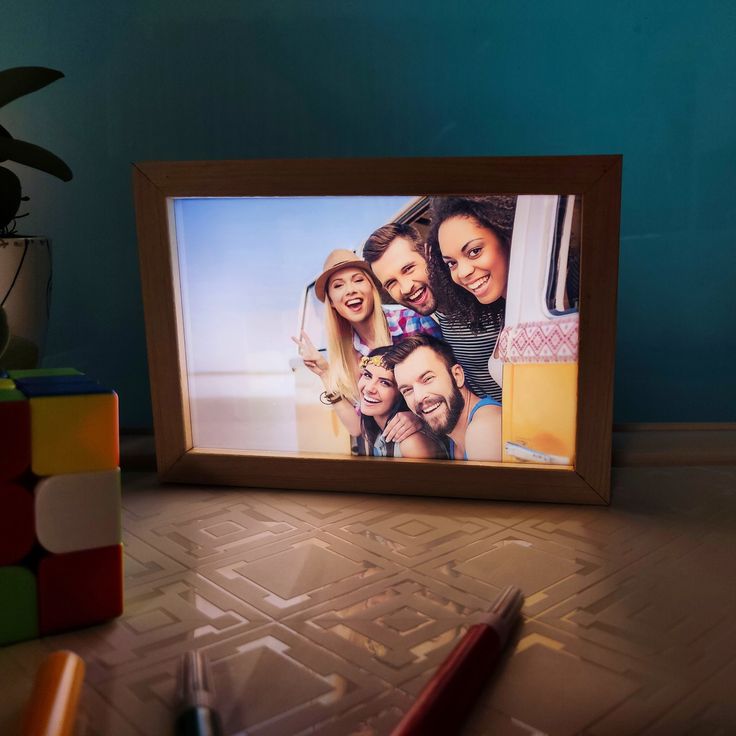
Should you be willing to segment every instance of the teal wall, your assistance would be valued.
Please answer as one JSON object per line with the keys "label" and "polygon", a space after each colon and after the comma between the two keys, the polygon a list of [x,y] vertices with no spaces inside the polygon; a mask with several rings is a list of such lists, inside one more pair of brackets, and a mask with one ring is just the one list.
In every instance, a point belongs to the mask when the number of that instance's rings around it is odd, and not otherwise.
{"label": "teal wall", "polygon": [[16,135],[54,150],[70,164],[76,175],[69,185],[32,172],[23,176],[33,210],[26,227],[54,237],[55,282],[47,364],[75,364],[120,389],[123,427],[150,425],[150,407],[131,184],[130,162],[149,159],[207,159],[256,157],[508,155],[622,153],[624,158],[615,421],[736,421],[736,254],[736,42],[736,4],[731,1],[631,0],[599,4],[583,0],[469,0],[452,5],[444,0],[401,1],[189,0],[27,2],[5,6],[0,34],[0,66],[43,65],[63,70],[67,78],[1,111],[0,121]]}

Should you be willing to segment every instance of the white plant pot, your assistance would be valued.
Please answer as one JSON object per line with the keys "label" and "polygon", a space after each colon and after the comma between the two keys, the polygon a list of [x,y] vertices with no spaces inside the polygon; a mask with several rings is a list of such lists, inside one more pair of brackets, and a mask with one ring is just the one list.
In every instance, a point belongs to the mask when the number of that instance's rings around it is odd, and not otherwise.
{"label": "white plant pot", "polygon": [[11,342],[1,362],[3,367],[16,368],[36,367],[42,358],[46,337],[50,305],[52,275],[51,254],[51,240],[35,236],[15,236],[11,237],[0,237],[0,304],[6,313],[11,336]]}

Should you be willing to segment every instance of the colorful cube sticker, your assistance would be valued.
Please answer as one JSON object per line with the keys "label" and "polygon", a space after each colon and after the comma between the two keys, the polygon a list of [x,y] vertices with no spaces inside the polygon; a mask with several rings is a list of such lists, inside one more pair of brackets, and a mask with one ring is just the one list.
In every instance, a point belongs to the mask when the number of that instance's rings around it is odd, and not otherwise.
{"label": "colorful cube sticker", "polygon": [[62,553],[115,545],[122,543],[120,472],[118,468],[108,471],[50,476],[40,480],[34,489],[35,501],[35,526],[39,542],[47,550],[53,553]]}
{"label": "colorful cube sticker", "polygon": [[119,465],[118,423],[118,401],[115,392],[64,396],[48,396],[30,399],[31,415],[31,468],[34,473],[41,476],[92,471],[112,470]]}
{"label": "colorful cube sticker", "polygon": [[30,406],[24,395],[14,389],[0,390],[0,481],[17,478],[29,469],[31,460],[31,425]]}
{"label": "colorful cube sticker", "polygon": [[34,513],[33,496],[26,488],[16,483],[8,482],[0,482],[0,565],[12,565],[22,560],[31,550],[35,541],[34,526]]}
{"label": "colorful cube sticker", "polygon": [[29,570],[23,567],[9,566],[0,568],[0,620],[0,645],[8,644],[37,637],[39,633],[36,576]]}
{"label": "colorful cube sticker", "polygon": [[53,633],[103,622],[121,615],[123,608],[123,579],[122,544],[109,547],[46,556],[39,563],[38,581],[39,595],[39,627],[42,635]]}

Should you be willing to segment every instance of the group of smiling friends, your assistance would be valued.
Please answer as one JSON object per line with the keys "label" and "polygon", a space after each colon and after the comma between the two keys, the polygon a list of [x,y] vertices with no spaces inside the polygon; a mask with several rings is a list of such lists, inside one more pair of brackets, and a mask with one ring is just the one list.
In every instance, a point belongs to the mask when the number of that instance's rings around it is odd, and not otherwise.
{"label": "group of smiling friends", "polygon": [[[508,196],[430,198],[430,227],[425,240],[413,225],[394,223],[378,228],[363,245],[362,259],[346,248],[331,251],[315,284],[316,297],[326,303],[327,360],[315,347],[305,332],[294,338],[305,366],[320,378],[325,388],[320,400],[332,407],[356,443],[360,455],[500,461],[502,456],[501,429],[501,377],[493,353],[504,319],[511,239],[516,198]],[[381,288],[395,303],[381,303]]]}

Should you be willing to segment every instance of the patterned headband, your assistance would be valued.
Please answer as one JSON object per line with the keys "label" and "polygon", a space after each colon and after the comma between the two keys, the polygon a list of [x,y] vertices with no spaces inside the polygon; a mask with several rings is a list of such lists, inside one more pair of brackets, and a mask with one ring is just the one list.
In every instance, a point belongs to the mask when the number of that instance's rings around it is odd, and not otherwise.
{"label": "patterned headband", "polygon": [[370,357],[366,356],[361,357],[359,364],[360,370],[364,370],[368,365],[374,365],[385,369],[390,370],[383,362],[383,355],[375,355]]}

